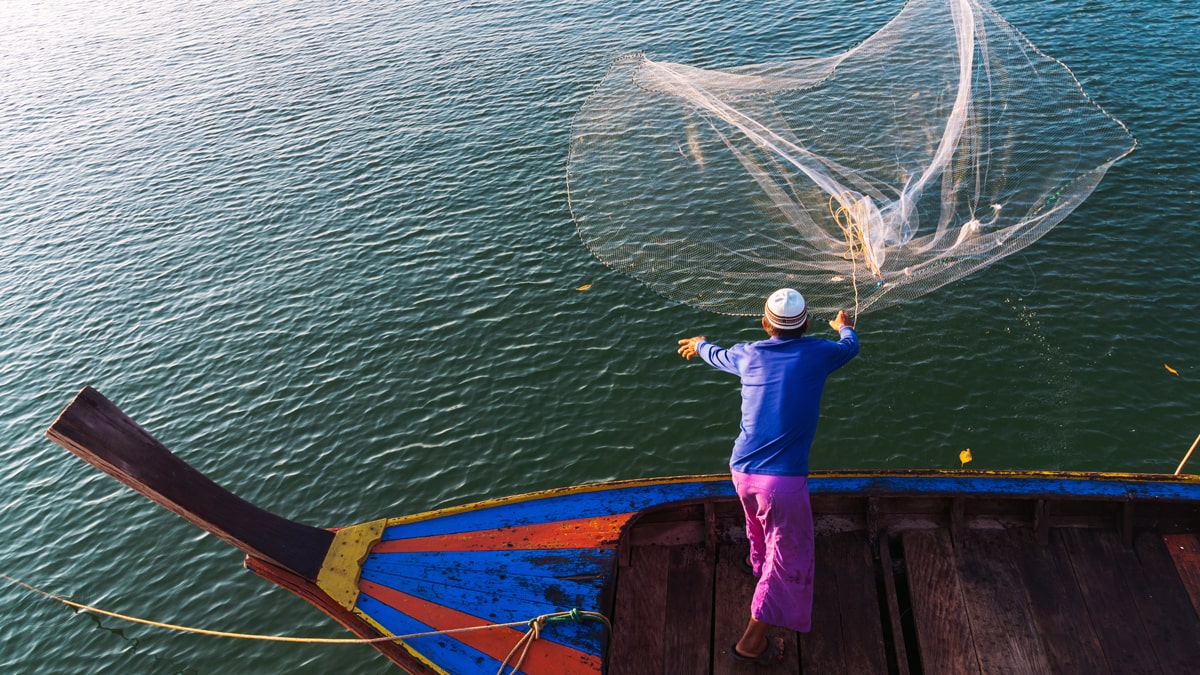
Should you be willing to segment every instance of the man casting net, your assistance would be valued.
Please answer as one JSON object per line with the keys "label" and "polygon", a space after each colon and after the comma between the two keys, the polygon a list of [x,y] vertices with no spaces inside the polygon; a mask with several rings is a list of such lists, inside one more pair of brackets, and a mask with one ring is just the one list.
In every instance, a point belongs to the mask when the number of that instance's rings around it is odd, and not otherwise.
{"label": "man casting net", "polygon": [[1109,167],[1136,145],[1125,126],[1091,101],[1066,65],[1040,52],[983,0],[910,0],[893,20],[855,48],[839,55],[715,70],[652,61],[639,53],[619,59],[573,121],[568,176],[571,209],[583,241],[598,258],[672,299],[722,314],[760,314],[762,297],[779,287],[802,288],[814,312],[855,306],[858,312],[882,308],[921,296],[1031,244],[1071,213],[1095,188]]}

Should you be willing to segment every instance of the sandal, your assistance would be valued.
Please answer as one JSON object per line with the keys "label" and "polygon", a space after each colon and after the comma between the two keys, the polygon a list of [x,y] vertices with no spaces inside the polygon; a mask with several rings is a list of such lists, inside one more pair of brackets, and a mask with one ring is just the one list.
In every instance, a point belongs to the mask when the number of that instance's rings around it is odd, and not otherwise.
{"label": "sandal", "polygon": [[767,646],[763,652],[753,657],[742,654],[738,652],[736,643],[730,647],[729,653],[732,660],[739,663],[748,663],[762,665],[781,665],[784,659],[783,638],[778,637],[772,639],[768,637]]}
{"label": "sandal", "polygon": [[748,557],[739,558],[738,563],[740,569],[748,575],[758,578],[760,575],[754,573],[753,567],[749,560]]}

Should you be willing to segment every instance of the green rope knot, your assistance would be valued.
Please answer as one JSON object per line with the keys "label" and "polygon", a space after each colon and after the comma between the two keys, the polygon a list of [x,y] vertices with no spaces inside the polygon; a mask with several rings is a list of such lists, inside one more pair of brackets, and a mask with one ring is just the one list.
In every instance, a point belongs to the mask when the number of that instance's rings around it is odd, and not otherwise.
{"label": "green rope knot", "polygon": [[586,617],[579,608],[573,608],[568,611],[557,614],[544,617],[547,623],[554,622],[561,622],[572,621],[578,623],[583,621]]}

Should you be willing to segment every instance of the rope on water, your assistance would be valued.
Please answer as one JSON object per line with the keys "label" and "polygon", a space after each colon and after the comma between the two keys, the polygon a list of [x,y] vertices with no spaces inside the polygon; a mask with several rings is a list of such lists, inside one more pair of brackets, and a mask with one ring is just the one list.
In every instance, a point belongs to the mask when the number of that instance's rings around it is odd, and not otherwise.
{"label": "rope on water", "polygon": [[528,630],[501,664],[498,674],[502,673],[519,649],[520,655],[511,672],[517,673],[533,642],[540,638],[541,629],[548,623],[591,620],[602,622],[610,633],[612,629],[609,619],[602,614],[575,608],[568,611],[546,614],[527,621],[488,624],[459,628],[374,638],[319,638],[261,635],[219,631],[169,624],[130,616],[104,610],[68,600],[1,573],[1,578],[45,597],[76,609],[134,623],[183,632],[212,636],[265,641],[317,644],[369,644],[440,635],[446,635],[501,628],[528,626]]}

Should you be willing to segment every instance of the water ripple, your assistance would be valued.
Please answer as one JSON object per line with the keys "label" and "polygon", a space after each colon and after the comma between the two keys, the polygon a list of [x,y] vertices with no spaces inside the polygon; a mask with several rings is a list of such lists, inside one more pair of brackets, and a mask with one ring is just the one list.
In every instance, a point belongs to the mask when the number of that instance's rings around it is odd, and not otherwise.
{"label": "water ripple", "polygon": [[[859,3],[853,13],[834,3],[593,2],[192,3],[16,2],[0,18],[0,412],[6,573],[85,602],[162,620],[254,633],[343,635],[323,614],[238,569],[240,555],[72,458],[40,435],[79,387],[94,384],[196,467],[251,501],[305,523],[336,526],[532,490],[614,478],[723,471],[737,426],[738,392],[730,377],[675,356],[675,339],[702,333],[723,344],[760,337],[754,321],[704,314],[665,301],[595,261],[580,244],[567,210],[564,174],[570,119],[616,55],[640,48],[660,59],[713,67],[834,53],[858,42],[890,17],[902,3]],[[1200,81],[1190,52],[1200,21],[1187,2],[1136,3],[1121,12],[1085,2],[996,2],[1046,52],[1069,63],[1098,102],[1127,123],[1142,144],[1067,221],[1033,247],[899,311],[871,315],[862,327],[863,355],[830,380],[813,467],[955,467],[960,449],[971,446],[977,468],[1171,470],[1195,434],[1200,320],[1195,304],[1197,130],[1183,111],[1196,110]],[[360,672],[386,668],[373,651],[218,642],[92,620],[10,587],[0,592],[0,611],[23,620],[0,631],[0,670],[7,672],[220,672]]]}

